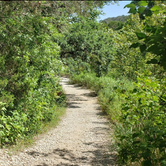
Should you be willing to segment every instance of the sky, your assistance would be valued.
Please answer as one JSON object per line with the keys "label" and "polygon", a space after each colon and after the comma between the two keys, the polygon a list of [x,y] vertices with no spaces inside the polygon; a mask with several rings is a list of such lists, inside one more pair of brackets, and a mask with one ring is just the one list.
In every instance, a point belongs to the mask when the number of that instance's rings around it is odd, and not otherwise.
{"label": "sky", "polygon": [[132,1],[119,1],[119,3],[118,1],[119,5],[115,3],[113,4],[115,5],[111,4],[104,6],[104,8],[102,9],[105,14],[106,15],[100,15],[100,18],[97,20],[102,20],[107,18],[110,17],[115,17],[123,15],[128,15],[129,8],[125,8],[123,7],[131,2]]}

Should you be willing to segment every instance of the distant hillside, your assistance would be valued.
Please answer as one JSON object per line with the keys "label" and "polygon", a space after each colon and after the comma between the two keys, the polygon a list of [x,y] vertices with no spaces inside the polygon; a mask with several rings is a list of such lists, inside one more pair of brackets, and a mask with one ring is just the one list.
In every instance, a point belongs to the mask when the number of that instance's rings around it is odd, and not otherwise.
{"label": "distant hillside", "polygon": [[123,16],[111,17],[107,18],[103,20],[100,20],[100,22],[102,22],[109,23],[111,21],[115,21],[126,22],[129,17],[130,16],[121,15]]}
{"label": "distant hillside", "polygon": [[103,20],[100,20],[100,22],[105,24],[105,26],[109,27],[107,28],[112,28],[114,30],[118,30],[122,28],[124,24],[127,20],[129,17],[130,16],[121,15],[123,16],[111,17],[107,18]]}

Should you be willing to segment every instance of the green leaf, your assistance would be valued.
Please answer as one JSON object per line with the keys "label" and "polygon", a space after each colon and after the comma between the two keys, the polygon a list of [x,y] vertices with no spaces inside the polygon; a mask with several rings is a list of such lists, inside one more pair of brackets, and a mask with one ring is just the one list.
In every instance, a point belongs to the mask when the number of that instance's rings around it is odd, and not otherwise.
{"label": "green leaf", "polygon": [[136,12],[136,8],[131,8],[128,13],[136,14],[137,10]]}
{"label": "green leaf", "polygon": [[147,15],[145,16],[151,16],[152,15],[152,11],[151,10],[147,10],[145,14]]}
{"label": "green leaf", "polygon": [[140,43],[134,43],[128,48],[136,48],[140,46]]}
{"label": "green leaf", "polygon": [[160,53],[158,47],[158,45],[153,45],[146,50],[155,54],[159,54]]}
{"label": "green leaf", "polygon": [[6,140],[4,141],[9,142],[9,139],[7,138],[4,139]]}
{"label": "green leaf", "polygon": [[154,26],[148,26],[148,24],[145,28],[146,31],[149,32],[155,33],[155,32],[157,28]]}
{"label": "green leaf", "polygon": [[158,6],[154,6],[149,10],[154,11],[160,11],[162,9]]}
{"label": "green leaf", "polygon": [[159,14],[160,11],[157,11],[157,10],[153,12],[155,15]]}
{"label": "green leaf", "polygon": [[124,8],[127,8],[125,7],[130,8],[135,8],[135,5],[130,3],[131,4],[127,4]]}
{"label": "green leaf", "polygon": [[139,13],[143,13],[146,8],[144,7],[139,7],[138,10]]}
{"label": "green leaf", "polygon": [[140,48],[142,54],[146,49],[146,45],[144,44],[142,45],[140,45]]}
{"label": "green leaf", "polygon": [[127,13],[131,13],[135,14],[136,12],[136,8],[134,4],[128,4],[123,8],[127,8],[125,7],[130,8],[129,12]]}
{"label": "green leaf", "polygon": [[149,3],[145,1],[142,1],[138,2],[138,5],[141,6],[147,6],[148,4]]}
{"label": "green leaf", "polygon": [[5,136],[5,135],[4,131],[0,131],[0,135],[1,137]]}
{"label": "green leaf", "polygon": [[5,127],[1,124],[0,123],[0,128],[4,128]]}
{"label": "green leaf", "polygon": [[140,32],[136,32],[136,34],[139,40],[140,40],[147,37],[146,34]]}

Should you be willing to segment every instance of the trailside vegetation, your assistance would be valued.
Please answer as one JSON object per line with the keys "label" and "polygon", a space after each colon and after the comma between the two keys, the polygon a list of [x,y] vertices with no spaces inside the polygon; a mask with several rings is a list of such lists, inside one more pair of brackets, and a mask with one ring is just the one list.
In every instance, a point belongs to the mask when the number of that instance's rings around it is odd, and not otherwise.
{"label": "trailside vegetation", "polygon": [[0,4],[0,79],[0,146],[14,144],[20,139],[32,134],[38,133],[44,124],[54,119],[60,113],[56,113],[61,109],[57,108],[61,106],[65,103],[65,96],[59,82],[60,81],[59,77],[62,67],[62,63],[60,55],[61,48],[58,42],[63,36],[62,32],[63,32],[67,29],[68,25],[72,23],[74,19],[74,15],[81,15],[87,18],[94,8],[98,7],[101,8],[106,2],[78,2],[80,1],[72,2],[61,2],[52,1],[48,2],[42,1],[11,1],[13,2],[3,1]]}
{"label": "trailside vegetation", "polygon": [[61,64],[59,52],[60,52],[60,48],[57,43],[54,42],[54,38],[58,38],[59,34],[57,28],[50,22],[50,18],[34,13],[37,11],[28,11],[31,10],[37,10],[32,6],[37,3],[33,3],[31,8],[27,6],[26,2],[0,2],[1,6],[0,8],[1,12],[0,19],[1,19],[0,38],[0,107],[0,145],[15,143],[18,139],[26,137],[28,135],[36,133],[41,129],[43,123],[50,121],[55,115],[58,106],[62,104],[65,98],[57,76],[61,68]]}
{"label": "trailside vegetation", "polygon": [[101,13],[96,9],[102,7],[107,1],[78,1],[22,2],[11,2],[3,1],[0,6],[0,16],[1,21],[0,38],[0,141],[1,145],[16,143],[17,140],[24,137],[30,133],[35,133],[39,131],[43,123],[49,121],[55,116],[56,108],[63,104],[65,100],[65,96],[59,83],[58,75],[68,75],[73,83],[78,83],[94,90],[98,96],[101,107],[108,115],[110,120],[114,125],[114,136],[119,165],[166,166],[166,74],[166,49],[165,45],[166,31],[166,3],[163,1],[133,1],[126,6],[129,10],[130,15],[125,23],[119,28],[112,28],[96,21],[97,16]]}
{"label": "trailside vegetation", "polygon": [[[120,30],[114,30],[105,26],[103,23],[96,23],[91,21],[85,22],[82,18],[81,23],[75,23],[70,26],[68,33],[63,40],[63,50],[61,50],[61,56],[65,65],[66,65],[65,72],[69,74],[73,83],[86,86],[94,90],[97,94],[102,108],[109,115],[111,122],[115,125],[114,132],[116,147],[118,154],[118,161],[120,165],[162,166],[166,165],[166,114],[165,110],[166,102],[166,81],[165,77],[166,73],[165,45],[166,13],[166,4],[162,1],[154,1],[152,4],[151,1],[138,1],[126,5],[129,9],[130,16],[129,17]],[[79,31],[75,29],[76,25]],[[86,32],[83,28],[86,27]]]}
{"label": "trailside vegetation", "polygon": [[63,38],[61,39],[59,44],[61,48],[61,57],[65,63],[67,63],[70,67],[71,63],[72,62],[67,62],[71,60],[72,60],[76,62],[76,66],[75,67],[79,69],[75,72],[80,72],[80,70],[94,71],[97,75],[97,76],[101,76],[106,74],[110,63],[113,58],[115,51],[114,47],[112,47],[113,43],[113,40],[107,36],[107,30],[103,29],[101,25],[96,22],[98,21],[91,19],[93,20],[85,19],[81,18],[80,20],[75,23],[69,28],[67,32],[63,33]]}

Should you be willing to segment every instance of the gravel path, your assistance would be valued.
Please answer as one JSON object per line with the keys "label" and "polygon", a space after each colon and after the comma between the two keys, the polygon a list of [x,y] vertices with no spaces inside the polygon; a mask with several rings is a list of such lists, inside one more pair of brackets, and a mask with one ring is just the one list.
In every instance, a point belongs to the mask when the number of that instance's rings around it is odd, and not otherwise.
{"label": "gravel path", "polygon": [[63,78],[61,83],[66,94],[68,98],[68,107],[65,115],[62,119],[58,126],[47,133],[39,137],[35,144],[31,147],[22,151],[15,155],[9,155],[7,150],[0,150],[0,166],[93,166],[111,166],[115,165],[115,153],[110,151],[111,139],[111,135],[110,124],[103,115],[97,102],[97,98],[93,94],[93,93],[86,89],[84,89],[75,85],[70,85],[67,83],[68,79],[67,78]]}

